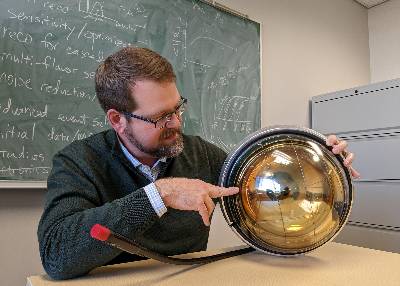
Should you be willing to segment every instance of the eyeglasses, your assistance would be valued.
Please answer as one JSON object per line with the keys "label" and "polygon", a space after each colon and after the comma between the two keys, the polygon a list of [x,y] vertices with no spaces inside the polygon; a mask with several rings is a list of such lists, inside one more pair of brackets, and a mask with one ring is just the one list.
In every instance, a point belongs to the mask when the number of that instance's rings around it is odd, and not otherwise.
{"label": "eyeglasses", "polygon": [[181,98],[181,99],[178,104],[178,105],[174,111],[170,113],[164,115],[155,120],[131,113],[127,112],[123,112],[124,115],[133,118],[141,120],[150,123],[154,124],[155,128],[159,128],[161,129],[166,127],[166,126],[172,119],[173,114],[177,115],[178,120],[181,120],[183,112],[185,111],[185,108],[187,103],[187,99],[182,97]]}

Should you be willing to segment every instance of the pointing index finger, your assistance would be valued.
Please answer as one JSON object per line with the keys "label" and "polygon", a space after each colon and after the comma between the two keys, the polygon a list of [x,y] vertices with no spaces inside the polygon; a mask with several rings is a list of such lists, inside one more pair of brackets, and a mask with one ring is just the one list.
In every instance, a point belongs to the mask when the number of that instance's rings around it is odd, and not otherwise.
{"label": "pointing index finger", "polygon": [[239,192],[239,188],[237,187],[227,187],[229,188],[214,186],[209,191],[209,195],[211,198],[215,198],[220,197],[227,196],[231,195],[236,194]]}

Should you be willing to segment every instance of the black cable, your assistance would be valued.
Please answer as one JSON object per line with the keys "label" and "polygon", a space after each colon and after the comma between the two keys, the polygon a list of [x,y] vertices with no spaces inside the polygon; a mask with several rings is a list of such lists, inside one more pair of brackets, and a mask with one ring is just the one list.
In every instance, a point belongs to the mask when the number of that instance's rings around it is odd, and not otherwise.
{"label": "black cable", "polygon": [[107,239],[107,243],[124,251],[129,253],[138,255],[144,257],[150,258],[165,263],[179,265],[183,265],[204,264],[228,258],[240,255],[254,251],[255,249],[251,247],[244,248],[213,255],[195,258],[186,258],[188,259],[172,257],[163,255],[151,250],[145,248],[141,246],[135,242],[121,235],[112,232],[112,236]]}

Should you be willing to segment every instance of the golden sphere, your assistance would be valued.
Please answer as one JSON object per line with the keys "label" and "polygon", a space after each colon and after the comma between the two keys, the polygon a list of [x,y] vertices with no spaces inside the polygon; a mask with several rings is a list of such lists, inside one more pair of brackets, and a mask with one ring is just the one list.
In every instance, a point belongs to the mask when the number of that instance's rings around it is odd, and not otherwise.
{"label": "golden sphere", "polygon": [[310,251],[322,245],[333,238],[340,230],[346,222],[349,215],[352,203],[352,185],[348,170],[343,164],[343,157],[333,154],[325,144],[325,137],[311,129],[290,127],[276,127],[268,129],[263,129],[251,135],[241,142],[229,155],[224,165],[220,178],[220,186],[236,186],[240,188],[239,194],[223,198],[221,206],[226,220],[239,237],[251,246],[268,253],[289,256],[300,254]]}

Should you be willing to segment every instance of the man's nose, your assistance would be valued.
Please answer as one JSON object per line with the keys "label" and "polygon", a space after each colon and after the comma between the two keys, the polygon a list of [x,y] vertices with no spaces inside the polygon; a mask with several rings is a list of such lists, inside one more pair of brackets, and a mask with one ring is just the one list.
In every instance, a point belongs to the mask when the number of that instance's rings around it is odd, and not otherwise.
{"label": "man's nose", "polygon": [[182,119],[183,118],[179,117],[176,113],[173,113],[170,120],[166,122],[166,127],[169,128],[179,128],[181,127]]}

